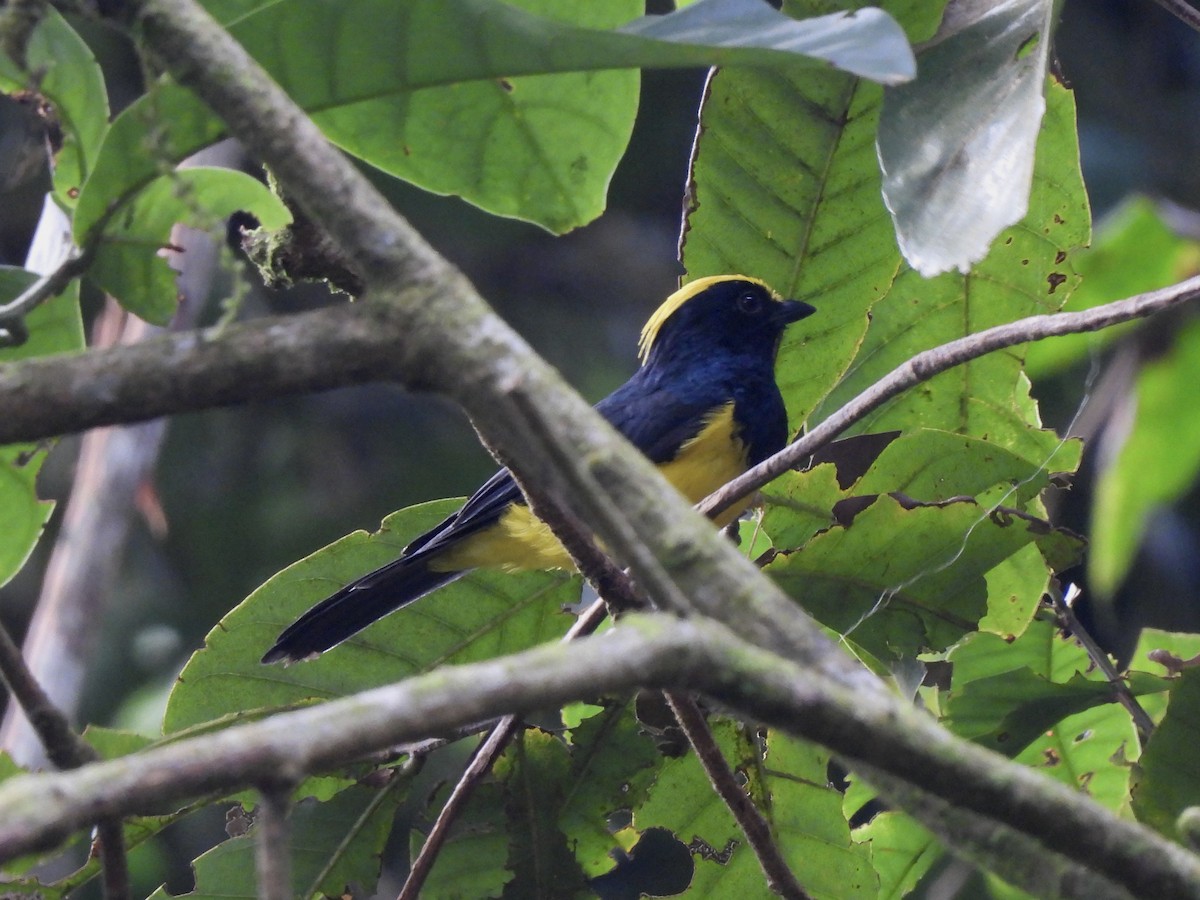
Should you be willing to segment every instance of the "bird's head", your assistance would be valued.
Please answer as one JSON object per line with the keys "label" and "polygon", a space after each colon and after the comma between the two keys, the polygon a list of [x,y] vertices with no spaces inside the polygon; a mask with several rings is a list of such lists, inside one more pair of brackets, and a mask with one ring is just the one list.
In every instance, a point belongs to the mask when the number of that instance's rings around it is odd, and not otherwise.
{"label": "bird's head", "polygon": [[805,302],[784,299],[761,280],[741,275],[725,275],[701,278],[691,282],[672,294],[654,313],[643,328],[639,344],[639,357],[647,366],[655,359],[718,353],[757,357],[773,363],[783,332],[787,325],[811,315],[816,309]]}

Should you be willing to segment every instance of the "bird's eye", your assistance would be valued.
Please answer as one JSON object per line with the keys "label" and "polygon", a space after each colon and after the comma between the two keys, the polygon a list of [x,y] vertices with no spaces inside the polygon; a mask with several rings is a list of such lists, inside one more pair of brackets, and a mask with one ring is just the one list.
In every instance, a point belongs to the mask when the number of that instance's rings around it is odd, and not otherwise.
{"label": "bird's eye", "polygon": [[743,313],[750,315],[756,315],[762,311],[763,305],[762,297],[758,294],[753,292],[747,292],[739,296],[737,300],[738,309]]}

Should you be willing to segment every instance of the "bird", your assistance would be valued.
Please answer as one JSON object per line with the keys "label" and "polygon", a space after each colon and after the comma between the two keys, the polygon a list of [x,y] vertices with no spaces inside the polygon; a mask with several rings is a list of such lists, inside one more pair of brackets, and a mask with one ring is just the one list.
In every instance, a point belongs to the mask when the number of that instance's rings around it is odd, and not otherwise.
{"label": "bird", "polygon": [[[677,290],[650,316],[641,333],[638,348],[641,365],[628,381],[594,407],[605,419],[657,466],[671,484],[693,504],[785,446],[789,435],[785,405],[775,379],[775,359],[786,327],[816,312],[808,302],[785,299],[759,278],[739,274],[697,278]],[[285,628],[262,658],[264,664],[312,659],[381,618],[477,568],[526,569],[574,569],[570,557],[546,524],[534,516],[509,470],[503,467],[479,488],[458,511],[408,544],[397,559],[345,585]],[[728,524],[745,510],[752,498],[748,496],[717,517],[717,525]]]}

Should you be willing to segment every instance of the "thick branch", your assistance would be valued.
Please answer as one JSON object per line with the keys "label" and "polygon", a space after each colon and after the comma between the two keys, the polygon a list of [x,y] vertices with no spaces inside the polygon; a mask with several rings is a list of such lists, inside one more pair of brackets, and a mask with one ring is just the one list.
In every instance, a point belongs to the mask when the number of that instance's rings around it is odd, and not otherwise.
{"label": "thick branch", "polygon": [[16,777],[0,786],[0,862],[51,846],[95,818],[153,811],[208,792],[232,790],[288,773],[320,771],[385,747],[502,714],[521,714],[603,692],[625,691],[637,686],[699,689],[763,722],[825,745],[852,765],[884,773],[960,810],[1029,835],[1031,851],[1041,846],[1097,873],[1136,896],[1200,898],[1200,858],[1135,823],[1122,820],[1079,793],[982,748],[953,737],[922,712],[896,702],[891,695],[860,692],[744,642],[720,625],[635,614],[606,634],[573,643],[544,646],[508,658],[447,669],[335,701],[177,742],[118,760],[95,763],[67,773]]}
{"label": "thick branch", "polygon": [[392,306],[364,302],[278,319],[270,317],[231,327],[165,335],[130,346],[91,351],[80,355],[43,357],[0,367],[0,443],[15,443],[112,424],[136,422],[164,415],[385,379],[397,375],[397,348],[405,343],[406,323]]}

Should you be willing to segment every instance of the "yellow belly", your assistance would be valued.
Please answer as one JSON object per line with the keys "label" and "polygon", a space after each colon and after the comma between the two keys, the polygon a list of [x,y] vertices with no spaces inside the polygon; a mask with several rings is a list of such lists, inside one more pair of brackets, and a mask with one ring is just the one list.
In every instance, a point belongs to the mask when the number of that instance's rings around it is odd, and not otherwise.
{"label": "yellow belly", "polygon": [[[526,505],[514,504],[502,516],[497,525],[468,538],[430,562],[430,568],[439,571],[454,571],[478,567],[502,568],[508,570],[549,569],[575,569],[572,561],[549,527],[535,517]],[[685,443],[673,459],[658,466],[668,481],[694,504],[746,470],[746,448],[737,435],[731,403],[714,412],[697,435]],[[735,504],[716,518],[717,525],[723,526],[734,520],[749,504],[748,498]]]}

